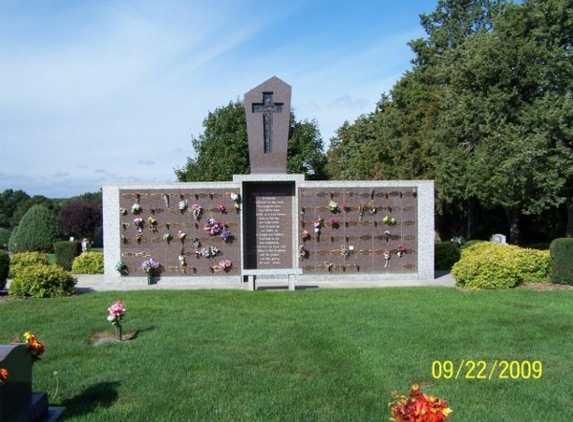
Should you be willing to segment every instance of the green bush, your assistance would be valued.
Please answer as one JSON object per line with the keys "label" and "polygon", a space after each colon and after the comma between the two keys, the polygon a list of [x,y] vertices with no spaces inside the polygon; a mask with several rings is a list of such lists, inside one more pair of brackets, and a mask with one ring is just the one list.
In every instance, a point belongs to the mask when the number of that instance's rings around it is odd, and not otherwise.
{"label": "green bush", "polygon": [[8,247],[9,240],[11,235],[11,231],[3,227],[0,227],[0,249],[7,249]]}
{"label": "green bush", "polygon": [[21,270],[29,266],[41,264],[46,265],[48,264],[48,259],[47,254],[39,252],[24,252],[22,253],[12,254],[11,256],[9,278],[14,279]]}
{"label": "green bush", "polygon": [[68,271],[72,270],[72,266],[75,257],[79,256],[81,252],[81,247],[80,242],[76,241],[62,241],[58,242],[55,242],[54,245],[55,263],[63,268]]}
{"label": "green bush", "polygon": [[461,247],[461,249],[465,249],[470,247],[478,243],[485,242],[487,241],[483,240],[473,239],[475,240],[470,240],[464,243]]}
{"label": "green bush", "polygon": [[103,261],[103,253],[99,252],[85,252],[80,255],[74,259],[72,267],[72,274],[103,274],[104,270]]}
{"label": "green bush", "polygon": [[41,264],[37,264],[21,268],[15,278],[11,279],[9,294],[16,297],[27,297],[44,298],[68,296],[73,295],[75,291],[74,287],[77,281],[71,274],[60,267]]}
{"label": "green bush", "polygon": [[552,241],[550,245],[551,265],[551,282],[558,284],[566,284],[573,285],[573,238],[559,238]]}
{"label": "green bush", "polygon": [[435,244],[435,270],[450,270],[455,263],[459,261],[460,257],[460,250],[456,243],[452,242],[439,242]]}
{"label": "green bush", "polygon": [[5,288],[10,268],[10,258],[9,254],[5,251],[4,250],[0,250],[0,290],[3,290]]}
{"label": "green bush", "polygon": [[40,205],[33,205],[24,215],[17,226],[11,234],[8,245],[11,252],[16,253],[30,251],[48,252],[52,251],[54,242],[59,239],[60,233],[54,213],[44,206]]}
{"label": "green bush", "polygon": [[460,261],[453,266],[452,271],[458,286],[464,286],[471,289],[501,289],[514,287],[522,283],[545,282],[549,281],[550,261],[549,252],[522,248],[516,246],[499,244],[488,242],[481,242],[463,250]]}

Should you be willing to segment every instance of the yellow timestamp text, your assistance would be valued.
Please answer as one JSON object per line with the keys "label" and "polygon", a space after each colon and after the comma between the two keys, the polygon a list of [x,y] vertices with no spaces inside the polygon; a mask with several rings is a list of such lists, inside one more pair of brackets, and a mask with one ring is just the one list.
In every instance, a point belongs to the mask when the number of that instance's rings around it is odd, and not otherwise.
{"label": "yellow timestamp text", "polygon": [[516,380],[521,379],[527,380],[532,379],[541,379],[543,372],[543,366],[541,361],[537,360],[532,361],[528,360],[496,360],[492,362],[481,360],[462,360],[458,362],[447,360],[442,361],[436,360],[432,362],[431,372],[434,379],[444,379],[448,380],[453,379],[479,380],[506,379]]}

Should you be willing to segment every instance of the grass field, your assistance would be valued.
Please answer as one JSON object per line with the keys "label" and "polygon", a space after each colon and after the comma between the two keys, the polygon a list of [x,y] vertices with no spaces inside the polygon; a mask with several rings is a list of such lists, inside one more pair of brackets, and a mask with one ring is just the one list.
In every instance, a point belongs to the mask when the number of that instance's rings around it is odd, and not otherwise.
{"label": "grass field", "polygon": [[[470,292],[447,288],[388,288],[384,289],[275,291],[147,291],[90,293],[68,298],[0,302],[0,338],[7,342],[29,330],[46,344],[46,353],[34,369],[34,390],[47,391],[52,405],[67,406],[67,421],[387,421],[392,389],[407,393],[412,383],[420,383],[424,392],[447,400],[454,412],[451,420],[473,422],[528,421],[561,422],[573,419],[573,291],[534,291],[524,289]],[[125,301],[128,310],[123,332],[138,332],[134,340],[94,347],[91,341],[102,332],[114,333],[106,319],[108,306],[117,299]],[[484,360],[486,379],[466,379],[480,371],[459,363]],[[506,371],[507,379],[500,379],[500,360],[520,361],[519,370]],[[541,361],[542,374],[527,371],[527,362]],[[452,378],[460,367],[458,379],[445,379],[449,366],[435,363],[453,362]],[[447,370],[436,380],[438,365]]]}

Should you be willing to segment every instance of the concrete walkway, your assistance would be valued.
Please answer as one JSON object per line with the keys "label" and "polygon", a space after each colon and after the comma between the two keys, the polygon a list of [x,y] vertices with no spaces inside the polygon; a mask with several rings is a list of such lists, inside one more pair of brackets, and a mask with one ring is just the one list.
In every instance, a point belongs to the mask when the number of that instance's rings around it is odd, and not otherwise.
{"label": "concrete walkway", "polygon": [[[162,284],[161,281],[154,285],[128,283],[122,284],[118,284],[104,283],[103,275],[75,275],[78,281],[75,289],[79,292],[107,291],[148,290],[185,290],[208,289],[222,289],[247,290],[247,283],[237,284],[238,283],[227,284],[223,283],[205,284]],[[296,289],[325,288],[371,288],[437,286],[444,287],[455,287],[455,278],[448,272],[436,272],[434,280],[413,280],[361,281],[313,282],[296,282]],[[286,280],[284,282],[259,280],[257,283],[257,290],[287,290],[288,284]]]}

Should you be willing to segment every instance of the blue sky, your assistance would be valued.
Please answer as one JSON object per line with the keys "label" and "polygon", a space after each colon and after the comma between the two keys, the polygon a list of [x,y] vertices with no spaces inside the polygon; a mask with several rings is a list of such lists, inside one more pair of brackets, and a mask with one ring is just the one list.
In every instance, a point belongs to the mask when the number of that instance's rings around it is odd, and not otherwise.
{"label": "blue sky", "polygon": [[0,0],[0,142],[2,153],[0,172],[0,190],[13,189],[54,198],[65,198],[87,192],[96,192],[105,183],[175,182],[174,169],[183,166],[193,153],[190,140],[203,132],[202,122],[208,113],[235,100],[273,75],[293,86],[292,105],[297,119],[317,119],[326,148],[338,127],[362,114],[371,112],[383,92],[387,92],[411,65],[412,54],[407,42],[425,35],[419,23],[419,14],[433,12],[438,0],[386,1],[376,0],[291,0],[287,2],[254,0],[202,1],[164,0],[160,1],[86,0]]}

